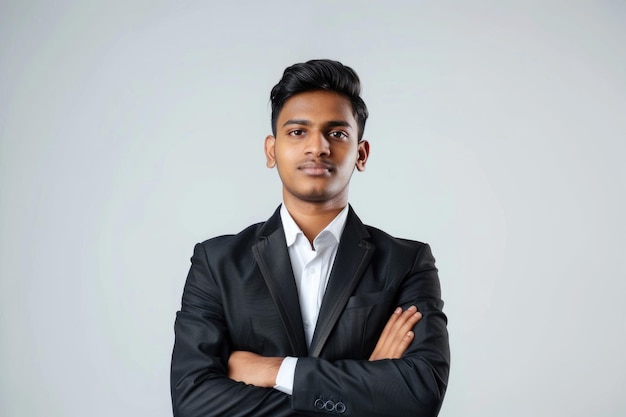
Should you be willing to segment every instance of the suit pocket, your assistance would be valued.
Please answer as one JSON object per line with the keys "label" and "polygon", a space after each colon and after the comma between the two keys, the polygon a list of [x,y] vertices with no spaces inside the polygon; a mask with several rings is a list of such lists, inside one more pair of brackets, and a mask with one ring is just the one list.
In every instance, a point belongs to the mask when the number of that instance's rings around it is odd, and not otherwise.
{"label": "suit pocket", "polygon": [[369,306],[380,305],[386,306],[392,301],[393,295],[392,291],[386,290],[388,291],[381,291],[369,293],[360,294],[350,297],[346,306],[346,310],[357,308],[365,307]]}
{"label": "suit pocket", "polygon": [[393,308],[394,293],[390,291],[378,291],[380,292],[364,293],[350,297],[335,329],[332,345],[326,352],[326,359],[343,359],[347,358],[358,359],[368,359]]}

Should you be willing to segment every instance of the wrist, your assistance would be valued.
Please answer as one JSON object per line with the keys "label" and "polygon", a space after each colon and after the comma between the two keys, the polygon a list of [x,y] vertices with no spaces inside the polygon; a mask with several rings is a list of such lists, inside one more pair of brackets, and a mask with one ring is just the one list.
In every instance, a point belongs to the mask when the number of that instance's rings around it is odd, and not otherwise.
{"label": "wrist", "polygon": [[264,382],[265,380],[264,386],[268,388],[273,388],[276,384],[278,373],[282,362],[284,358],[280,357],[269,357],[265,358],[264,371],[265,376],[264,377]]}

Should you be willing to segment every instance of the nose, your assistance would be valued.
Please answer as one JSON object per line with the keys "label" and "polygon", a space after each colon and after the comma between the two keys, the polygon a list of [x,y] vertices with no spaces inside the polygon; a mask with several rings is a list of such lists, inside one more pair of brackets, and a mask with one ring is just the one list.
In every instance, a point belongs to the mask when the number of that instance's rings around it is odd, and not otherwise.
{"label": "nose", "polygon": [[322,132],[314,132],[309,135],[307,139],[306,148],[306,154],[312,154],[316,156],[329,155],[330,151],[329,141]]}

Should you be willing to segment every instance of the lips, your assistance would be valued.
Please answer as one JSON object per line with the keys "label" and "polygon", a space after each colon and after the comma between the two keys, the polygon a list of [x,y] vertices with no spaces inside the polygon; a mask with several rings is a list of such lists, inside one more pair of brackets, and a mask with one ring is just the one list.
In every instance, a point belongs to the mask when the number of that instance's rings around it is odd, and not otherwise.
{"label": "lips", "polygon": [[334,166],[330,164],[321,162],[305,162],[297,168],[308,175],[317,176],[325,175],[334,170]]}

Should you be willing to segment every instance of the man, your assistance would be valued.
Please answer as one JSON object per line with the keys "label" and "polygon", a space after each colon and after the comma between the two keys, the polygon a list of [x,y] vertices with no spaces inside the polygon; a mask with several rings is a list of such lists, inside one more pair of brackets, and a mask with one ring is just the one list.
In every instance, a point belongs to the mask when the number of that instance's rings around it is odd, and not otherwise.
{"label": "man", "polygon": [[332,414],[351,416],[436,416],[443,400],[449,371],[449,346],[437,271],[428,244],[391,237],[380,230],[362,224],[348,203],[349,182],[354,169],[364,171],[369,154],[369,143],[362,139],[368,111],[360,95],[360,80],[352,69],[332,60],[315,60],[289,67],[271,93],[273,134],[264,140],[268,168],[277,168],[283,191],[283,203],[267,222],[253,225],[236,235],[221,236],[196,245],[175,326],[175,343],[172,358],[171,384],[174,415],[182,417],[219,416],[314,416]]}

